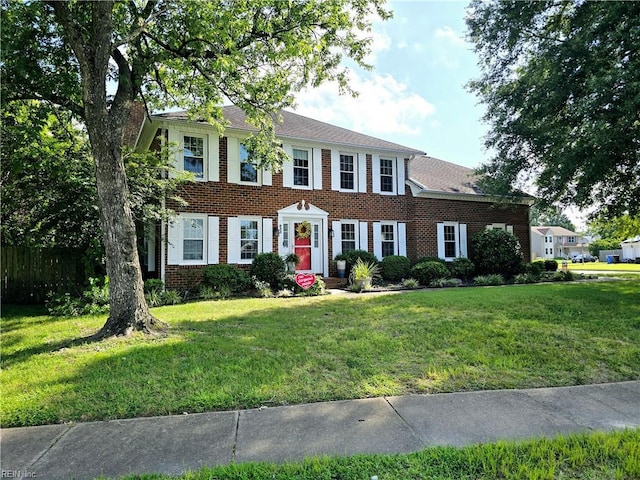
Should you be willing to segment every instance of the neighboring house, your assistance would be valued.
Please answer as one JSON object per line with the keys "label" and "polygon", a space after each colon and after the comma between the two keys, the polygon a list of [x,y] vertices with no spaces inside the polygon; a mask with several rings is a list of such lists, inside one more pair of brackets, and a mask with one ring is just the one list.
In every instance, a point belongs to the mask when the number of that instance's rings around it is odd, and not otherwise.
{"label": "neighboring house", "polygon": [[579,234],[559,226],[531,226],[531,259],[542,258],[548,259],[559,258],[570,258],[576,255],[589,253],[589,243],[587,239]]}
{"label": "neighboring house", "polygon": [[530,198],[519,198],[509,203],[483,194],[473,186],[472,170],[426,156],[421,151],[331,125],[286,111],[282,112],[283,123],[276,125],[276,133],[290,159],[279,173],[255,168],[242,143],[254,129],[246,124],[244,113],[238,107],[228,106],[222,110],[229,124],[222,137],[209,124],[189,120],[184,113],[164,113],[144,119],[137,141],[138,149],[157,148],[159,140],[179,144],[174,166],[194,173],[197,181],[183,185],[180,194],[189,204],[184,207],[167,200],[167,206],[177,212],[176,220],[161,225],[147,240],[148,251],[144,261],[149,276],[159,276],[169,288],[188,287],[198,281],[202,268],[210,264],[225,263],[248,267],[257,253],[275,252],[283,256],[294,251],[300,258],[299,271],[335,276],[334,256],[357,248],[372,252],[380,259],[389,255],[405,255],[413,259],[429,255],[451,260],[469,255],[471,235],[486,228],[500,228],[513,232],[519,239],[525,252],[530,252],[528,216]]}
{"label": "neighboring house", "polygon": [[640,254],[640,235],[623,241],[621,244],[622,248],[622,259],[627,261],[632,260],[639,264]]}

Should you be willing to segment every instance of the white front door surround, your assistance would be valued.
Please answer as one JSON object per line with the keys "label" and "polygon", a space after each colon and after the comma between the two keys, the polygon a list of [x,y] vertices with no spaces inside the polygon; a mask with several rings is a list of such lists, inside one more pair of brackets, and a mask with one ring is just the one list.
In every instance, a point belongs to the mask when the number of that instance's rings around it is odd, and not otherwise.
{"label": "white front door surround", "polygon": [[309,204],[303,200],[278,211],[278,254],[283,257],[290,253],[295,253],[295,241],[296,227],[303,222],[308,222],[311,227],[309,247],[311,260],[309,269],[307,264],[305,269],[297,268],[298,272],[321,274],[325,277],[329,275],[328,248],[328,212]]}

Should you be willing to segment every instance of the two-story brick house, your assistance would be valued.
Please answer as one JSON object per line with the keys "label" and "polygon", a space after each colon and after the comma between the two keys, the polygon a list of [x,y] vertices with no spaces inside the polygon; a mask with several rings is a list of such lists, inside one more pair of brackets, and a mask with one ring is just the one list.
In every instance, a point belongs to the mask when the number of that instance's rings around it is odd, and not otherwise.
{"label": "two-story brick house", "polygon": [[185,207],[167,204],[177,212],[175,220],[160,227],[155,237],[150,238],[146,262],[150,275],[158,275],[171,288],[185,287],[197,281],[200,270],[208,264],[225,263],[249,266],[257,252],[276,252],[283,256],[294,251],[300,258],[299,271],[331,276],[335,274],[334,256],[355,248],[371,251],[380,259],[388,255],[406,255],[413,259],[427,255],[439,256],[448,260],[469,254],[468,237],[486,227],[511,229],[519,238],[525,252],[529,251],[528,201],[523,199],[507,205],[483,194],[474,187],[471,170],[425,156],[421,151],[324,123],[286,111],[282,112],[283,123],[276,125],[276,133],[290,159],[278,173],[255,168],[242,143],[254,129],[245,123],[244,113],[236,106],[224,107],[224,115],[230,124],[222,137],[207,123],[190,121],[184,113],[169,113],[152,116],[144,120],[137,142],[138,149],[149,149],[158,138],[180,146],[174,162],[177,169],[193,172],[197,180],[182,187],[181,195],[189,204]]}

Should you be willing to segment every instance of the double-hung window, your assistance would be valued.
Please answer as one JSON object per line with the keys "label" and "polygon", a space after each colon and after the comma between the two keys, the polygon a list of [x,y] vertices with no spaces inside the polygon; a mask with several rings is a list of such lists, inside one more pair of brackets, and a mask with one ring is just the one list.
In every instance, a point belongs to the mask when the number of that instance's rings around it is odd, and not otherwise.
{"label": "double-hung window", "polygon": [[342,253],[346,253],[350,251],[356,250],[356,227],[355,223],[341,223],[341,249]]}
{"label": "double-hung window", "polygon": [[246,220],[242,219],[240,222],[240,260],[252,260],[259,252],[259,226],[257,220]]}
{"label": "double-hung window", "polygon": [[380,158],[380,192],[394,192],[394,160],[390,159]]}
{"label": "double-hung window", "polygon": [[437,224],[438,256],[447,261],[451,261],[458,257],[467,258],[467,225],[463,223],[453,222],[443,222]]}
{"label": "double-hung window", "polygon": [[192,172],[196,178],[200,179],[204,178],[204,138],[195,136],[183,136],[183,167],[185,171]]}
{"label": "double-hung window", "polygon": [[244,144],[240,144],[239,151],[240,149],[240,182],[258,183],[258,171],[246,148]]}
{"label": "double-hung window", "polygon": [[354,155],[350,154],[340,154],[340,188],[346,190],[355,190],[355,160]]}
{"label": "double-hung window", "polygon": [[204,249],[205,231],[204,218],[189,217],[185,216],[182,219],[182,261],[200,261],[204,260]]}
{"label": "double-hung window", "polygon": [[390,256],[395,254],[395,247],[396,243],[395,239],[394,224],[382,224],[380,228],[381,228],[381,247],[382,257]]}
{"label": "double-hung window", "polygon": [[310,158],[309,151],[305,149],[301,149],[293,148],[293,180],[294,186],[310,186]]}
{"label": "double-hung window", "polygon": [[457,255],[457,242],[456,227],[453,225],[444,225],[444,250],[446,258],[455,258]]}

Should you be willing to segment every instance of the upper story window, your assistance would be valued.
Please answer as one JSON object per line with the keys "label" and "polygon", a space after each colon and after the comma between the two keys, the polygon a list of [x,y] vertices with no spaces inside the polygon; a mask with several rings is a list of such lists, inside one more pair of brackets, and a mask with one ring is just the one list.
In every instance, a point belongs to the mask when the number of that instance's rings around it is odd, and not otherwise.
{"label": "upper story window", "polygon": [[258,171],[246,148],[243,144],[240,144],[240,181],[244,182],[257,183],[258,181]]}
{"label": "upper story window", "polygon": [[340,188],[346,190],[355,190],[355,162],[354,155],[350,154],[340,154]]}
{"label": "upper story window", "polygon": [[394,170],[393,166],[395,162],[391,159],[380,158],[380,188],[381,192],[394,192]]}
{"label": "upper story window", "polygon": [[341,223],[341,243],[342,253],[346,253],[350,251],[356,250],[356,227],[355,223]]}
{"label": "upper story window", "polygon": [[188,136],[183,136],[183,148],[184,146],[183,155],[184,163],[183,167],[185,171],[192,172],[196,178],[204,178],[204,137]]}
{"label": "upper story window", "polygon": [[293,180],[295,186],[310,186],[310,156],[308,150],[293,148]]}
{"label": "upper story window", "polygon": [[257,220],[244,220],[240,220],[240,260],[252,260],[259,252],[259,226]]}

